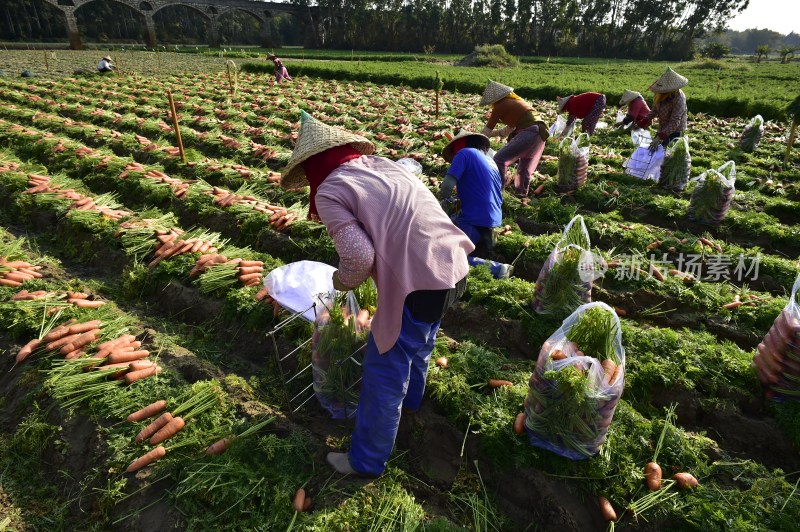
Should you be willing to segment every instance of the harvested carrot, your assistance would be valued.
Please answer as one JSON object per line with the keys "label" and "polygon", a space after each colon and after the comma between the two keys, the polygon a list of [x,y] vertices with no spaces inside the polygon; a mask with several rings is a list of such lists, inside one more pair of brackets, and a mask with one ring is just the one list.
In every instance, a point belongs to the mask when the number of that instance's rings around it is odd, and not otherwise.
{"label": "harvested carrot", "polygon": [[604,381],[610,384],[612,378],[616,372],[617,364],[611,359],[607,359],[602,361],[601,365],[604,371]]}
{"label": "harvested carrot", "polygon": [[674,474],[672,477],[679,489],[693,489],[699,486],[699,483],[695,477],[689,473],[683,472]]}
{"label": "harvested carrot", "polygon": [[659,281],[664,281],[664,277],[662,273],[659,268],[655,267],[651,262],[649,269],[649,271],[653,277],[657,279]]}
{"label": "harvested carrot", "polygon": [[0,278],[0,285],[12,287],[17,287],[22,285],[22,283],[20,282],[9,279],[4,278]]}
{"label": "harvested carrot", "polygon": [[65,355],[65,359],[68,360],[72,360],[79,357],[84,354],[84,352],[82,348],[77,348],[74,350],[69,352]]}
{"label": "harvested carrot", "polygon": [[312,505],[312,501],[311,497],[306,497],[304,501],[303,508],[303,512],[304,512],[308,511],[311,507]]}
{"label": "harvested carrot", "polygon": [[599,504],[602,516],[605,521],[617,521],[617,515],[612,505],[608,499],[600,495],[599,500]]}
{"label": "harvested carrot", "polygon": [[217,455],[221,454],[226,451],[236,438],[233,436],[228,436],[214,443],[207,448],[205,452],[206,455]]}
{"label": "harvested carrot", "polygon": [[124,378],[127,384],[132,384],[132,383],[159,373],[164,369],[159,366],[156,365],[136,371],[133,371],[125,374]]}
{"label": "harvested carrot", "polygon": [[91,320],[91,321],[83,323],[72,325],[69,328],[69,334],[84,333],[93,329],[99,328],[102,324],[102,320]]}
{"label": "harvested carrot", "polygon": [[154,434],[149,440],[151,445],[156,445],[172,437],[185,427],[185,421],[180,417],[176,417],[168,423]]}
{"label": "harvested carrot", "polygon": [[53,342],[60,339],[69,334],[69,327],[65,325],[62,325],[55,328],[42,338],[42,342],[47,343]]}
{"label": "harvested carrot", "polygon": [[663,242],[659,240],[655,240],[646,246],[646,250],[652,250],[657,248],[661,246]]}
{"label": "harvested carrot", "polygon": [[243,260],[238,264],[242,267],[262,267],[262,272],[263,270],[263,263],[262,261],[252,260]]}
{"label": "harvested carrot", "polygon": [[60,353],[65,355],[70,352],[83,347],[95,341],[100,330],[98,329],[93,329],[79,335],[78,337],[71,342],[61,347]]}
{"label": "harvested carrot", "polygon": [[557,349],[551,353],[551,359],[555,361],[559,360],[563,360],[567,358],[567,355],[561,350]]}
{"label": "harvested carrot", "polygon": [[724,309],[729,309],[727,310],[735,309],[745,304],[741,301],[732,301],[732,302],[722,305],[723,310]]}
{"label": "harvested carrot", "polygon": [[519,435],[523,434],[525,426],[526,415],[524,412],[518,414],[515,419],[514,425],[513,426],[515,434]]}
{"label": "harvested carrot", "polygon": [[442,356],[437,359],[435,363],[438,367],[447,368],[448,366],[448,360],[446,356]]}
{"label": "harvested carrot", "polygon": [[513,386],[513,383],[510,381],[498,379],[489,379],[488,382],[489,387],[493,388],[497,388],[503,386]]}
{"label": "harvested carrot", "polygon": [[16,363],[19,363],[25,360],[41,343],[41,339],[33,339],[23,346],[17,354],[16,357]]}
{"label": "harvested carrot", "polygon": [[540,195],[544,190],[546,185],[542,184],[535,189],[534,188],[533,194],[536,196]]}
{"label": "harvested carrot", "polygon": [[627,315],[627,311],[624,308],[616,306],[615,305],[614,310],[618,316],[623,317]]}
{"label": "harvested carrot", "polygon": [[249,266],[245,267],[240,265],[239,270],[239,274],[244,275],[246,275],[256,273],[262,273],[263,271],[263,267],[261,266]]}
{"label": "harvested carrot", "polygon": [[69,334],[59,339],[49,343],[46,346],[47,350],[53,350],[61,348],[61,347],[70,343],[78,338],[81,335],[77,333],[75,334]]}
{"label": "harvested carrot", "polygon": [[254,279],[259,279],[262,275],[263,274],[257,272],[255,273],[245,274],[238,277],[241,282],[247,282]]}
{"label": "harvested carrot", "polygon": [[68,298],[71,299],[86,299],[90,296],[88,294],[79,292],[68,292]]}
{"label": "harvested carrot", "polygon": [[107,358],[107,362],[111,364],[121,362],[130,362],[144,358],[149,357],[149,351],[145,350],[140,350],[136,351],[115,351],[110,354]]}
{"label": "harvested carrot", "polygon": [[293,501],[294,509],[298,512],[304,512],[304,506],[306,495],[304,488],[299,488],[295,494]]}
{"label": "harvested carrot", "polygon": [[651,462],[646,465],[645,470],[646,485],[650,491],[658,491],[661,487],[662,471],[659,465],[655,462]]}
{"label": "harvested carrot", "polygon": [[131,362],[129,365],[131,371],[137,371],[151,367],[156,365],[154,362],[148,359],[142,359]]}
{"label": "harvested carrot", "polygon": [[125,471],[128,473],[132,473],[162,458],[166,455],[166,450],[163,446],[159,446],[132,462]]}
{"label": "harvested carrot", "polygon": [[172,413],[166,412],[147,426],[136,436],[135,440],[137,443],[149,438],[159,430],[169,423],[173,418]]}
{"label": "harvested carrot", "polygon": [[96,300],[88,300],[84,299],[70,300],[68,299],[67,301],[72,304],[80,308],[97,308],[106,304],[106,301]]}
{"label": "harvested carrot", "polygon": [[127,417],[127,421],[132,422],[140,421],[151,417],[166,409],[168,403],[164,400],[159,400],[137,411],[132,413]]}

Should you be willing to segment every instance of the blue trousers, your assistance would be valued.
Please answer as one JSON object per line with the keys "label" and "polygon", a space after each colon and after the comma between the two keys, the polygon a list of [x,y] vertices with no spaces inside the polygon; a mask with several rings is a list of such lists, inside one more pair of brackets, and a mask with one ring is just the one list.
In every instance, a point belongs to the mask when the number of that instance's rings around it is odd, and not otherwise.
{"label": "blue trousers", "polygon": [[418,411],[423,398],[428,365],[434,345],[435,338],[440,322],[428,323],[415,320],[408,309],[404,308],[401,331],[398,340],[388,352],[380,354],[372,336],[369,337],[362,369],[362,384],[349,457],[350,465],[359,473],[376,476],[382,474],[394,445],[402,409]]}
{"label": "blue trousers", "polygon": [[481,240],[481,235],[476,227],[457,218],[454,223],[464,232],[476,247],[475,251],[467,257],[469,266],[481,266],[488,265],[493,276],[497,277],[503,264],[499,262],[483,259],[473,255],[476,253],[480,253],[488,252],[493,243],[488,243]]}

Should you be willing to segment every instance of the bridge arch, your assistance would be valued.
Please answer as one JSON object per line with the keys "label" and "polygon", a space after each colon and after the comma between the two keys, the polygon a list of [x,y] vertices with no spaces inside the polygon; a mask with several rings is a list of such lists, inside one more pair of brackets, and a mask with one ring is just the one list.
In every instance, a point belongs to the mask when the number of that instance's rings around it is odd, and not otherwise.
{"label": "bridge arch", "polygon": [[203,44],[208,43],[212,36],[213,30],[213,18],[196,6],[182,3],[176,3],[159,7],[152,15],[155,37],[158,42],[164,44]]}
{"label": "bridge arch", "polygon": [[147,24],[145,13],[128,3],[121,0],[90,0],[75,8],[74,13],[78,30],[83,39],[87,39],[93,42],[133,42],[142,43],[146,42]]}
{"label": "bridge arch", "polygon": [[270,46],[271,22],[254,9],[236,6],[232,6],[217,17],[219,37],[222,45],[229,44],[237,44]]}

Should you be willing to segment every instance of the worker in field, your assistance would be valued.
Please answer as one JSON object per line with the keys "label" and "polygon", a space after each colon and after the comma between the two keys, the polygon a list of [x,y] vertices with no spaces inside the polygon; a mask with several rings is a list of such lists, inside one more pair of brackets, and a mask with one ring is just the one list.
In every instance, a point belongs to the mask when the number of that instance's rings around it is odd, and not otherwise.
{"label": "worker in field", "polygon": [[687,125],[687,118],[688,114],[685,93],[680,89],[688,84],[688,79],[668,67],[662,76],[657,79],[649,88],[655,95],[653,108],[647,115],[648,125],[654,118],[658,120],[658,131],[657,136],[650,145],[650,149],[654,152],[660,144],[668,145],[674,139],[684,135]]}
{"label": "worker in field", "polygon": [[451,163],[440,189],[440,199],[444,204],[454,201],[453,192],[457,191],[460,208],[452,218],[457,227],[465,233],[476,247],[468,257],[469,266],[489,266],[492,274],[495,278],[506,278],[514,271],[511,265],[482,259],[496,246],[496,235],[494,229],[502,225],[502,184],[497,165],[488,154],[490,143],[489,138],[482,134],[462,131],[443,148],[443,157],[447,162]]}
{"label": "worker in field", "polygon": [[285,80],[288,81],[292,81],[292,79],[282,62],[275,54],[269,53],[268,55],[268,59],[273,61],[274,67],[274,73],[276,82],[280,84]]}
{"label": "worker in field", "polygon": [[634,122],[636,128],[646,128],[649,124],[648,117],[650,109],[647,103],[640,93],[633,91],[625,90],[620,101],[620,107],[623,108],[627,106],[628,110],[622,121],[615,124],[615,127],[624,127]]}
{"label": "worker in field", "polygon": [[321,123],[302,111],[299,133],[295,148],[281,178],[281,185],[287,189],[310,186],[309,212],[318,216],[332,239],[339,256],[339,266],[332,276],[336,290],[352,290],[370,277],[375,281],[379,296],[363,361],[361,391],[349,453],[330,452],[326,461],[339,473],[375,476],[382,474],[394,444],[402,412],[405,422],[409,422],[422,403],[428,366],[440,321],[447,310],[463,293],[469,268],[467,256],[475,247],[443,212],[435,196],[405,167],[385,158],[374,156],[374,145],[364,137]]}
{"label": "worker in field", "polygon": [[110,56],[104,56],[99,62],[97,66],[98,72],[102,74],[110,72],[113,72],[115,68],[113,64]]}
{"label": "worker in field", "polygon": [[[531,105],[514,93],[514,88],[489,80],[479,105],[492,107],[488,122],[481,132],[485,137],[499,136],[508,138],[507,144],[493,156],[504,187],[509,186],[514,179],[514,191],[517,195],[527,196],[531,177],[537,167],[549,135],[547,127]],[[513,178],[508,175],[508,166],[518,161],[518,175]],[[494,131],[495,126],[500,122],[506,124],[504,128]]]}
{"label": "worker in field", "polygon": [[558,108],[558,113],[567,112],[568,116],[564,132],[568,131],[577,118],[582,119],[582,131],[590,135],[594,133],[597,124],[606,105],[606,95],[594,92],[587,92],[576,95],[570,95],[562,98],[557,96]]}

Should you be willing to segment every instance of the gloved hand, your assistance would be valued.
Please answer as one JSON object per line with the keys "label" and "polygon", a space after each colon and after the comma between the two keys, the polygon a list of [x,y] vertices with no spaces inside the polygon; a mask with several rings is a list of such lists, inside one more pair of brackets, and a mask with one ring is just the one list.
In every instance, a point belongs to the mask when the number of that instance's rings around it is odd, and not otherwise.
{"label": "gloved hand", "polygon": [[332,275],[333,285],[336,290],[341,291],[349,291],[354,287],[348,287],[343,284],[340,280],[338,274],[338,270],[335,270]]}
{"label": "gloved hand", "polygon": [[650,154],[655,154],[655,153],[658,149],[662,142],[660,138],[657,138],[652,140],[648,150]]}

